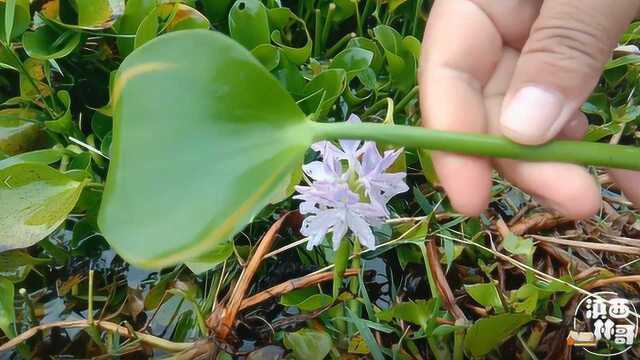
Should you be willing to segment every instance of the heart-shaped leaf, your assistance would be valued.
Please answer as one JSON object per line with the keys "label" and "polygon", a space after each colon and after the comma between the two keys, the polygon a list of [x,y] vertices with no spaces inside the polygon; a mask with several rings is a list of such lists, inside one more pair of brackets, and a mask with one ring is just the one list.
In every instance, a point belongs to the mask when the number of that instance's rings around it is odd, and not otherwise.
{"label": "heart-shaped leaf", "polygon": [[113,91],[114,132],[111,153],[112,159],[99,218],[100,229],[114,249],[130,262],[143,267],[161,267],[196,258],[205,254],[240,230],[265,205],[289,185],[291,171],[299,164],[306,149],[312,140],[311,122],[307,121],[291,97],[248,50],[224,35],[207,30],[189,30],[167,34],[151,41],[132,53],[121,65]]}
{"label": "heart-shaped leaf", "polygon": [[43,239],[58,227],[66,218],[77,202],[84,185],[84,181],[78,181],[44,164],[38,163],[19,163],[0,169],[0,231],[0,251],[28,247]]}

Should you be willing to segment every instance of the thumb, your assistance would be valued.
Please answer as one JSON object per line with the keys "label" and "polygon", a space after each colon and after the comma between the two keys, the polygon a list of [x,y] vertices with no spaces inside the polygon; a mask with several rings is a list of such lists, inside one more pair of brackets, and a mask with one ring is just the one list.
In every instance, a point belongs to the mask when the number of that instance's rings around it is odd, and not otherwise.
{"label": "thumb", "polygon": [[603,68],[619,38],[633,18],[640,3],[636,0],[619,0],[613,1],[591,0],[546,0],[542,5],[539,16],[533,25],[529,37],[524,46],[503,105],[500,121],[503,134],[520,143],[534,145],[543,143],[555,137],[578,110],[596,85]]}

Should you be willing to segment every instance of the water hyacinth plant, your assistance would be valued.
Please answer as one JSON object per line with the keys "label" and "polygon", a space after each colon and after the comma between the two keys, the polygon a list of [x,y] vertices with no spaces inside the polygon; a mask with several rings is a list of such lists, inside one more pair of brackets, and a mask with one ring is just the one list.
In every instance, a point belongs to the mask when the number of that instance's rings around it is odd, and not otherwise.
{"label": "water hyacinth plant", "polygon": [[[391,173],[386,172],[402,152],[402,149],[386,151],[381,155],[375,142],[354,140],[339,140],[339,147],[328,141],[323,141],[313,144],[311,148],[320,153],[323,161],[314,161],[303,166],[303,170],[308,179],[309,186],[295,186],[299,194],[293,197],[302,201],[299,206],[301,214],[309,214],[302,224],[301,233],[311,238],[306,249],[311,249],[322,242],[328,233],[332,233],[331,240],[334,250],[338,249],[340,242],[349,229],[361,244],[370,249],[375,248],[375,239],[371,228],[381,225],[388,216],[387,203],[393,196],[409,190],[404,181],[405,173],[401,172]],[[347,123],[360,123],[360,118],[352,114]]]}

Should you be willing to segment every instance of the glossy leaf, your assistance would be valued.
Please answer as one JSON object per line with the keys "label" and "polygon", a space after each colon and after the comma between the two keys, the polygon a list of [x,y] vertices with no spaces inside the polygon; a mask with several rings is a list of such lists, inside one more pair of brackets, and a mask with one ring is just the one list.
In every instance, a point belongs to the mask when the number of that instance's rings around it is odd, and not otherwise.
{"label": "glossy leaf", "polygon": [[257,45],[251,52],[263,65],[268,71],[272,71],[279,65],[280,61],[280,50],[276,47],[272,45],[268,44]]}
{"label": "glossy leaf", "polygon": [[359,48],[347,48],[335,56],[329,68],[337,68],[344,69],[347,73],[348,79],[352,78],[359,73],[364,70],[370,65],[373,58],[373,52]]}
{"label": "glossy leaf", "polygon": [[[283,53],[296,65],[301,65],[310,57],[312,49],[312,41],[305,22],[293,13],[289,8],[283,7],[269,9],[268,13],[270,24],[272,30],[271,35],[271,40],[282,49]],[[299,43],[286,39],[293,39],[301,38],[305,39]],[[295,36],[290,32],[299,32]],[[284,33],[289,32],[289,34]]]}
{"label": "glossy leaf", "polygon": [[477,357],[486,355],[516,333],[518,329],[533,319],[530,315],[513,313],[507,313],[498,315],[481,318],[472,325],[467,331],[464,342],[465,351],[472,356]]}
{"label": "glossy leaf", "polygon": [[64,134],[73,134],[74,128],[72,120],[71,107],[71,99],[70,95],[67,91],[63,90],[58,92],[57,97],[61,101],[65,108],[65,112],[57,119],[45,122],[46,127],[50,130],[57,133]]}
{"label": "glossy leaf", "polygon": [[314,113],[317,118],[321,117],[329,111],[337,99],[346,87],[346,72],[341,69],[329,69],[322,72],[310,81],[305,87],[304,91],[307,98],[299,104],[306,113]]}
{"label": "glossy leaf", "polygon": [[192,7],[179,3],[166,3],[160,5],[152,10],[142,21],[137,31],[133,47],[137,48],[154,38],[160,33],[192,29],[208,29],[210,25],[207,18]]}
{"label": "glossy leaf", "polygon": [[[137,33],[138,28],[144,19],[152,10],[156,4],[156,0],[128,0],[123,14],[114,25],[114,27],[119,34],[128,35],[133,35]],[[124,56],[128,55],[134,48],[134,39],[119,37],[116,40],[119,51]]]}
{"label": "glossy leaf", "polygon": [[56,59],[64,57],[71,53],[80,43],[81,37],[81,33],[70,30],[60,33],[56,31],[51,27],[47,26],[42,26],[36,30],[24,33],[23,38],[23,46],[28,55],[34,58],[44,60]]}
{"label": "glossy leaf", "polygon": [[43,239],[58,227],[65,219],[76,203],[84,186],[84,182],[78,181],[46,165],[37,163],[19,163],[0,169],[0,214],[0,251],[28,247]]}
{"label": "glossy leaf", "polygon": [[[302,113],[278,83],[250,53],[233,40],[212,31],[192,30],[167,34],[152,41],[130,55],[121,66],[113,93],[114,105],[114,133],[111,164],[99,218],[100,228],[113,248],[132,263],[147,267],[162,267],[195,258],[235,234],[264,206],[277,194],[283,193],[290,181],[288,174],[299,164],[306,149],[312,140]],[[244,135],[239,140],[235,135],[240,133]]]}
{"label": "glossy leaf", "polygon": [[238,0],[232,7],[229,13],[228,17],[230,36],[248,49],[251,50],[260,45],[270,43],[270,37],[269,22],[266,7],[258,0]]}
{"label": "glossy leaf", "polygon": [[499,311],[503,311],[503,306],[499,296],[498,291],[494,283],[477,283],[479,284],[464,285],[466,292],[477,302],[483,306],[489,308],[493,308]]}

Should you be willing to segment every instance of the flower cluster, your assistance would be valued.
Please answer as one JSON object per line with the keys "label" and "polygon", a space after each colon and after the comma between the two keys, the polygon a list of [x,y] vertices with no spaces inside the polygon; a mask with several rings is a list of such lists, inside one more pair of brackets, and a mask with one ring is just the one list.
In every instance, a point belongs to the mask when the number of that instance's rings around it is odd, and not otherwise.
{"label": "flower cluster", "polygon": [[[307,248],[310,249],[322,242],[327,234],[332,233],[332,242],[334,250],[338,248],[341,241],[349,229],[364,246],[371,249],[375,247],[375,239],[372,228],[381,225],[389,215],[386,204],[394,196],[408,190],[408,186],[404,183],[405,173],[387,173],[386,171],[395,161],[402,152],[402,149],[386,151],[381,155],[374,141],[340,140],[338,146],[328,141],[322,141],[312,145],[312,149],[320,153],[323,161],[314,161],[303,166],[303,172],[308,178],[309,186],[296,186],[298,194],[293,198],[302,200],[299,207],[301,214],[309,214],[302,223],[301,234],[310,237]],[[360,119],[355,115],[351,115],[347,122],[359,123]]]}

